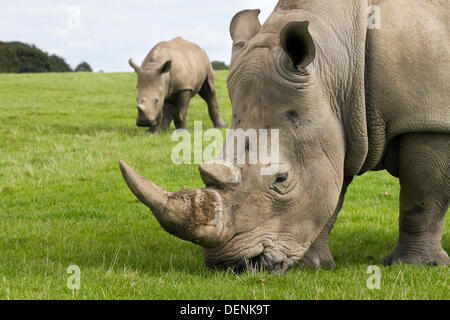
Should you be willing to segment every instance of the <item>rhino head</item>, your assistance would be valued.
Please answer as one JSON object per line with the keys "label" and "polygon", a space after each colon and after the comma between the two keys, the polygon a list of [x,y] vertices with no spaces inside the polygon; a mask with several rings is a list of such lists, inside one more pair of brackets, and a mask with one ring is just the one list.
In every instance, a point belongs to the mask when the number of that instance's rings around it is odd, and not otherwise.
{"label": "rhino head", "polygon": [[130,66],[135,70],[138,76],[138,81],[137,90],[138,88],[137,104],[138,114],[136,122],[137,126],[142,127],[148,127],[152,129],[156,128],[160,122],[162,115],[162,110],[164,106],[165,99],[169,91],[170,73],[172,65],[172,61],[168,60],[163,63],[154,62],[148,63],[144,66],[141,67],[135,64],[131,58],[129,61]]}
{"label": "rhino head", "polygon": [[248,10],[238,13],[231,22],[230,31],[233,42],[233,51],[228,82],[229,93],[233,108],[233,129],[279,129],[280,150],[278,171],[272,175],[261,175],[262,165],[235,165],[220,163],[208,163],[200,166],[200,173],[207,188],[200,190],[183,190],[177,193],[170,193],[137,175],[124,163],[120,164],[125,179],[133,193],[153,211],[163,228],[175,236],[202,246],[207,266],[214,268],[237,268],[256,267],[282,272],[300,261],[337,210],[343,189],[346,167],[351,173],[351,165],[347,164],[349,150],[347,146],[345,130],[339,109],[335,102],[340,91],[332,91],[329,87],[335,79],[323,70],[325,65],[320,49],[325,48],[327,39],[318,42],[308,20],[301,20],[281,8],[274,12],[263,27],[258,20],[259,10]]}

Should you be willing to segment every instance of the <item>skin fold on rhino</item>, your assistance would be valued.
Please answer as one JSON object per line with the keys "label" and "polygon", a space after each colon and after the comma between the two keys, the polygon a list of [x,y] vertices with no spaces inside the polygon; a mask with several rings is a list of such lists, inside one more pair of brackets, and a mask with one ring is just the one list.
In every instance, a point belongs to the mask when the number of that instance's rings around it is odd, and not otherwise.
{"label": "skin fold on rhino", "polygon": [[398,262],[417,264],[449,265],[450,259],[441,244],[445,217],[450,203],[450,152],[449,63],[448,2],[423,0],[370,1],[381,8],[383,27],[379,30],[367,30],[368,2],[356,0],[299,0],[295,1],[281,0],[263,26],[258,20],[259,10],[246,10],[237,14],[231,22],[230,33],[233,40],[233,51],[228,84],[229,93],[233,108],[233,129],[271,128],[280,130],[280,161],[278,173],[269,177],[260,175],[261,165],[235,165],[216,162],[200,165],[200,173],[207,188],[170,193],[138,175],[122,161],[120,165],[125,180],[133,193],[150,208],[164,229],[179,238],[203,246],[206,265],[215,268],[261,268],[282,272],[300,262],[308,266],[331,268],[335,266],[328,244],[328,235],[333,227],[343,203],[346,190],[354,177],[369,171],[386,170],[399,179],[401,186],[399,236],[397,247],[384,263],[388,265]]}
{"label": "skin fold on rhino", "polygon": [[197,45],[178,37],[173,40],[159,43],[152,49],[143,62],[141,66],[136,65],[133,60],[129,59],[129,64],[136,72],[138,76],[138,91],[137,104],[138,114],[136,122],[137,126],[150,128],[149,132],[158,133],[162,130],[169,130],[172,120],[177,129],[186,129],[186,115],[192,97],[198,93],[207,103],[210,116],[216,129],[227,127],[220,115],[216,95],[213,70],[207,54]]}

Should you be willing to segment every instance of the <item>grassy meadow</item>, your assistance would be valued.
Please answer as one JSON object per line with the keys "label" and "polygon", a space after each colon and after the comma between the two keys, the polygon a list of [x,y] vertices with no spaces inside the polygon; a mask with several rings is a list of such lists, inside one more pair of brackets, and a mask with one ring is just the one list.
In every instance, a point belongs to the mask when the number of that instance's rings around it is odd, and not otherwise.
{"label": "grassy meadow", "polygon": [[[450,284],[448,268],[400,266],[385,268],[380,263],[394,248],[398,234],[398,181],[384,172],[368,174],[355,180],[348,193],[345,206],[330,237],[330,243],[338,268],[332,271],[303,269],[299,265],[281,276],[264,273],[235,273],[211,271],[204,266],[201,248],[179,240],[164,232],[146,207],[140,204],[126,187],[117,165],[119,159],[127,161],[136,171],[169,190],[174,191],[180,188],[203,187],[196,165],[175,166],[170,156],[175,143],[171,142],[170,134],[152,135],[135,126],[136,75],[131,73],[113,74],[68,73],[64,74],[0,75],[0,299],[445,299],[450,299]],[[194,120],[202,119],[204,129],[212,128],[205,102],[196,96],[188,112],[188,125],[192,130]],[[226,90],[226,71],[216,74],[218,97],[224,119],[230,124],[231,107]],[[73,291],[67,288],[67,267],[77,264],[81,271],[81,289]],[[369,290],[366,284],[369,276],[366,269],[371,265],[381,266],[381,290]],[[443,242],[445,250],[450,251],[449,222],[447,222]]]}

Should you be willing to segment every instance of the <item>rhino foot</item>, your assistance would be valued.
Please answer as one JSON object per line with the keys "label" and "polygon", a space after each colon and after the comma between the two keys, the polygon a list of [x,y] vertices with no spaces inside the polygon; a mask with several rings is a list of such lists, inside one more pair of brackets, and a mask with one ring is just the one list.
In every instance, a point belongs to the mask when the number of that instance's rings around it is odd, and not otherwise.
{"label": "rhino foot", "polygon": [[328,239],[322,239],[317,240],[311,247],[301,260],[301,262],[305,267],[313,269],[319,269],[321,268],[329,270],[336,268],[336,265],[328,244]]}
{"label": "rhino foot", "polygon": [[406,252],[400,249],[396,249],[391,255],[384,260],[383,265],[390,266],[399,263],[410,264],[420,266],[450,266],[450,259],[447,253],[442,249],[430,253],[410,252],[412,251]]}
{"label": "rhino foot", "polygon": [[228,125],[225,123],[219,123],[217,124],[216,124],[213,126],[217,129],[228,128]]}

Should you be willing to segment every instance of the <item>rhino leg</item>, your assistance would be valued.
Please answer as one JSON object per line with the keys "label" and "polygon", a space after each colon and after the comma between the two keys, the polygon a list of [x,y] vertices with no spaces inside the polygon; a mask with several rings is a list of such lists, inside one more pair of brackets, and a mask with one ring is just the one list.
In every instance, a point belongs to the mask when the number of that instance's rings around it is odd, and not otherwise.
{"label": "rhino leg", "polygon": [[320,268],[329,269],[334,269],[336,266],[334,259],[329,247],[328,238],[329,234],[334,226],[338,216],[343,206],[345,195],[348,188],[353,178],[345,178],[345,179],[339,202],[334,214],[327,223],[321,233],[313,244],[303,258],[301,262],[305,267],[316,269]]}
{"label": "rhino leg", "polygon": [[185,90],[187,91],[183,91],[179,92],[176,98],[176,104],[175,108],[173,112],[173,118],[175,125],[176,129],[187,129],[186,121],[187,117],[187,111],[189,107],[192,96],[192,92]]}
{"label": "rhino leg", "polygon": [[215,128],[226,128],[227,126],[220,114],[217,100],[213,72],[208,77],[203,85],[202,89],[200,90],[199,95],[205,100],[207,104],[210,117],[213,122]]}
{"label": "rhino leg", "polygon": [[418,265],[450,265],[450,260],[448,255],[442,247],[441,241],[445,222],[445,216],[448,210],[450,201],[450,136],[443,134],[409,134],[401,138],[399,148],[399,160],[401,191],[400,206],[399,238],[397,246],[393,253],[383,262],[388,265],[399,262]]}
{"label": "rhino leg", "polygon": [[165,104],[164,108],[163,109],[163,116],[161,124],[161,130],[164,131],[168,131],[173,120],[175,112],[175,107],[170,104]]}
{"label": "rhino leg", "polygon": [[324,268],[325,269],[334,269],[336,266],[333,256],[330,250],[328,240],[328,236],[332,228],[333,228],[338,215],[337,212],[329,221],[326,226],[313,244],[304,256],[300,263],[309,268],[314,269]]}

